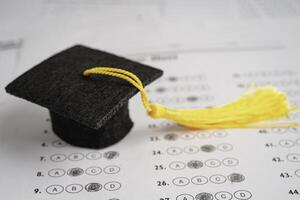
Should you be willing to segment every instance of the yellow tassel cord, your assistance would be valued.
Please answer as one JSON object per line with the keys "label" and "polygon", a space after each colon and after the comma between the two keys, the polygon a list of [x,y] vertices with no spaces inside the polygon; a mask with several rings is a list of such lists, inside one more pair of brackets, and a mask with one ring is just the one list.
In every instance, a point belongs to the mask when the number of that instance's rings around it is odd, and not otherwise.
{"label": "yellow tassel cord", "polygon": [[156,119],[168,119],[186,127],[200,129],[216,129],[229,128],[264,127],[268,128],[273,127],[297,127],[299,124],[295,122],[265,122],[263,121],[277,119],[288,116],[291,111],[299,110],[300,107],[289,107],[287,96],[282,92],[271,86],[255,88],[249,90],[236,100],[230,103],[212,108],[204,109],[170,109],[159,104],[150,103],[148,99],[147,94],[141,81],[136,75],[128,71],[116,68],[104,67],[93,67],[95,68],[88,69],[83,72],[84,77],[93,74],[101,74],[116,77],[127,81],[139,90],[141,94],[141,99],[146,110],[149,116]]}

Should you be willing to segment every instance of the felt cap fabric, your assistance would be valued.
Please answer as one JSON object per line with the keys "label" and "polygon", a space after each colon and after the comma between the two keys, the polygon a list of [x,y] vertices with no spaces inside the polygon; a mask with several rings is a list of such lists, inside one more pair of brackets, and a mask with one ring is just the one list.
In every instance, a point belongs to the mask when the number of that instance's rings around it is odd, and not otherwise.
{"label": "felt cap fabric", "polygon": [[[119,127],[117,131],[126,132],[122,134],[122,137],[128,133],[132,125],[128,112],[128,100],[139,91],[123,80],[103,75],[96,75],[85,77],[82,75],[83,71],[89,68],[99,66],[120,68],[131,72],[137,75],[145,85],[150,83],[162,75],[162,71],[158,69],[139,63],[105,52],[78,45],[76,45],[57,54],[47,59],[23,74],[6,87],[7,92],[47,108],[49,109],[51,114],[54,132],[62,138],[75,145],[88,147],[99,148],[109,145],[118,141],[118,133],[113,140],[107,143],[101,139],[101,144],[88,145],[90,139],[98,141],[103,135],[107,134],[115,135],[104,126],[114,128]],[[66,133],[63,132],[68,132],[68,139],[64,138]],[[115,123],[109,124],[110,119]],[[87,142],[78,142],[82,139]],[[126,131],[122,130],[125,126]],[[103,139],[107,139],[107,135]]]}

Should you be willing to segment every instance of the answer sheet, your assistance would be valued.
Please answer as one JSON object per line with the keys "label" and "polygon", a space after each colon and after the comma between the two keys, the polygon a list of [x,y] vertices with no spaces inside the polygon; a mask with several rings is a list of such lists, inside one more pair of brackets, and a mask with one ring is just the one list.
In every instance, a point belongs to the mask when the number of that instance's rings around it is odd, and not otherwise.
{"label": "answer sheet", "polygon": [[[130,113],[135,125],[130,134],[117,144],[101,150],[84,149],[70,146],[55,136],[51,129],[51,124],[47,110],[12,97],[6,107],[1,110],[7,114],[1,118],[2,135],[1,140],[6,142],[1,144],[2,162],[9,168],[3,169],[1,185],[7,187],[6,193],[12,193],[24,199],[127,199],[188,200],[271,199],[275,200],[290,199],[299,199],[300,167],[300,128],[294,128],[216,130],[206,131],[185,129],[163,120],[153,120],[148,118],[141,104],[138,94],[130,103]],[[218,52],[191,52],[185,53],[178,51],[130,56],[137,60],[164,69],[164,77],[146,89],[152,101],[176,108],[191,108],[212,106],[227,102],[236,98],[246,90],[251,82],[261,85],[273,85],[286,92],[290,97],[292,103],[299,106],[299,92],[300,78],[299,63],[289,63],[289,59],[285,60],[285,67],[275,58],[284,53],[285,49],[277,48],[241,50],[237,48],[230,51],[222,50]],[[300,121],[300,112],[294,112],[286,121]],[[222,67],[215,63],[222,63]]]}
{"label": "answer sheet", "polygon": [[[97,150],[69,146],[52,132],[51,121],[47,110],[28,102],[6,94],[3,88],[11,80],[51,55],[78,43],[114,53],[164,70],[164,76],[146,88],[152,102],[156,102],[172,108],[204,108],[227,103],[237,98],[247,90],[252,83],[258,86],[272,85],[288,94],[292,106],[300,106],[300,62],[299,58],[300,46],[300,4],[298,0],[281,1],[277,0],[233,1],[193,1],[187,4],[177,0],[145,1],[125,1],[31,0],[30,3],[16,3],[11,5],[15,12],[0,6],[0,63],[1,67],[0,122],[0,199],[64,200],[69,199],[84,200],[262,200],[300,200],[300,128],[238,129],[214,130],[189,130],[167,121],[150,119],[145,112],[138,93],[130,102],[130,114],[135,126],[122,141],[108,148]],[[291,121],[300,122],[300,111],[296,111],[282,121]]]}

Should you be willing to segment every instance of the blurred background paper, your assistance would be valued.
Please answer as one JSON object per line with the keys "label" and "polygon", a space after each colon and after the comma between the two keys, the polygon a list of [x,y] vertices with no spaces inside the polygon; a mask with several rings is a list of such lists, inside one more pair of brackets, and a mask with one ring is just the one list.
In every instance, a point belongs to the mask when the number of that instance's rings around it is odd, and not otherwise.
{"label": "blurred background paper", "polygon": [[[300,62],[299,58],[300,46],[300,0],[197,0],[185,1],[175,0],[133,1],[113,0],[30,0],[26,1],[2,0],[0,4],[0,87],[0,158],[1,162],[0,189],[2,197],[8,199],[143,199],[156,200],[248,199],[263,200],[268,199],[279,200],[286,199],[295,200],[300,198],[300,138],[299,129],[263,129],[201,131],[192,132],[162,121],[154,122],[147,118],[137,96],[130,105],[135,108],[131,115],[135,122],[134,130],[121,142],[111,147],[97,151],[71,147],[53,135],[47,111],[39,107],[5,94],[4,89],[5,85],[14,78],[48,57],[75,44],[82,44],[124,56],[163,69],[166,75],[147,89],[152,100],[173,107],[203,107],[217,105],[234,99],[247,89],[249,83],[254,82],[258,85],[266,85],[271,84],[288,93],[293,105],[300,106]],[[88,192],[91,183],[97,183],[101,190],[97,192]],[[286,120],[299,121],[299,113],[295,113]],[[238,177],[239,182],[232,181],[232,177]],[[118,155],[113,159],[106,155]],[[79,174],[76,178],[72,172]],[[173,166],[180,166],[178,170]]]}

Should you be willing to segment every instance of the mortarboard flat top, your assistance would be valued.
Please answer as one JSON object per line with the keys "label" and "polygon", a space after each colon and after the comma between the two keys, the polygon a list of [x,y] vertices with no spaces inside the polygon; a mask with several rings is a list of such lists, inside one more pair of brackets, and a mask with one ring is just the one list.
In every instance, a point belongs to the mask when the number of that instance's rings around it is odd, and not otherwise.
{"label": "mortarboard flat top", "polygon": [[[158,69],[98,50],[93,49],[78,45],[76,45],[53,56],[39,64],[22,75],[15,80],[6,87],[7,92],[47,108],[50,110],[54,130],[61,138],[66,139],[62,135],[60,130],[55,131],[55,129],[64,128],[63,120],[73,126],[69,131],[80,130],[75,128],[74,125],[90,131],[95,130],[99,130],[107,125],[110,120],[115,121],[110,125],[117,127],[117,123],[131,123],[128,113],[128,100],[139,91],[127,83],[126,81],[102,75],[101,76],[83,77],[82,72],[86,69],[98,66],[102,66],[120,68],[134,73],[140,78],[144,85],[147,85],[162,75],[162,71]],[[110,144],[96,144],[91,146],[87,144],[81,144],[81,142],[68,141],[76,145],[99,148],[100,147],[108,146]],[[73,133],[73,135],[69,135],[67,140],[77,140],[82,137],[76,138],[77,133]],[[132,128],[127,125],[127,132]],[[81,135],[87,139],[88,135]],[[120,125],[120,131],[123,125]]]}

